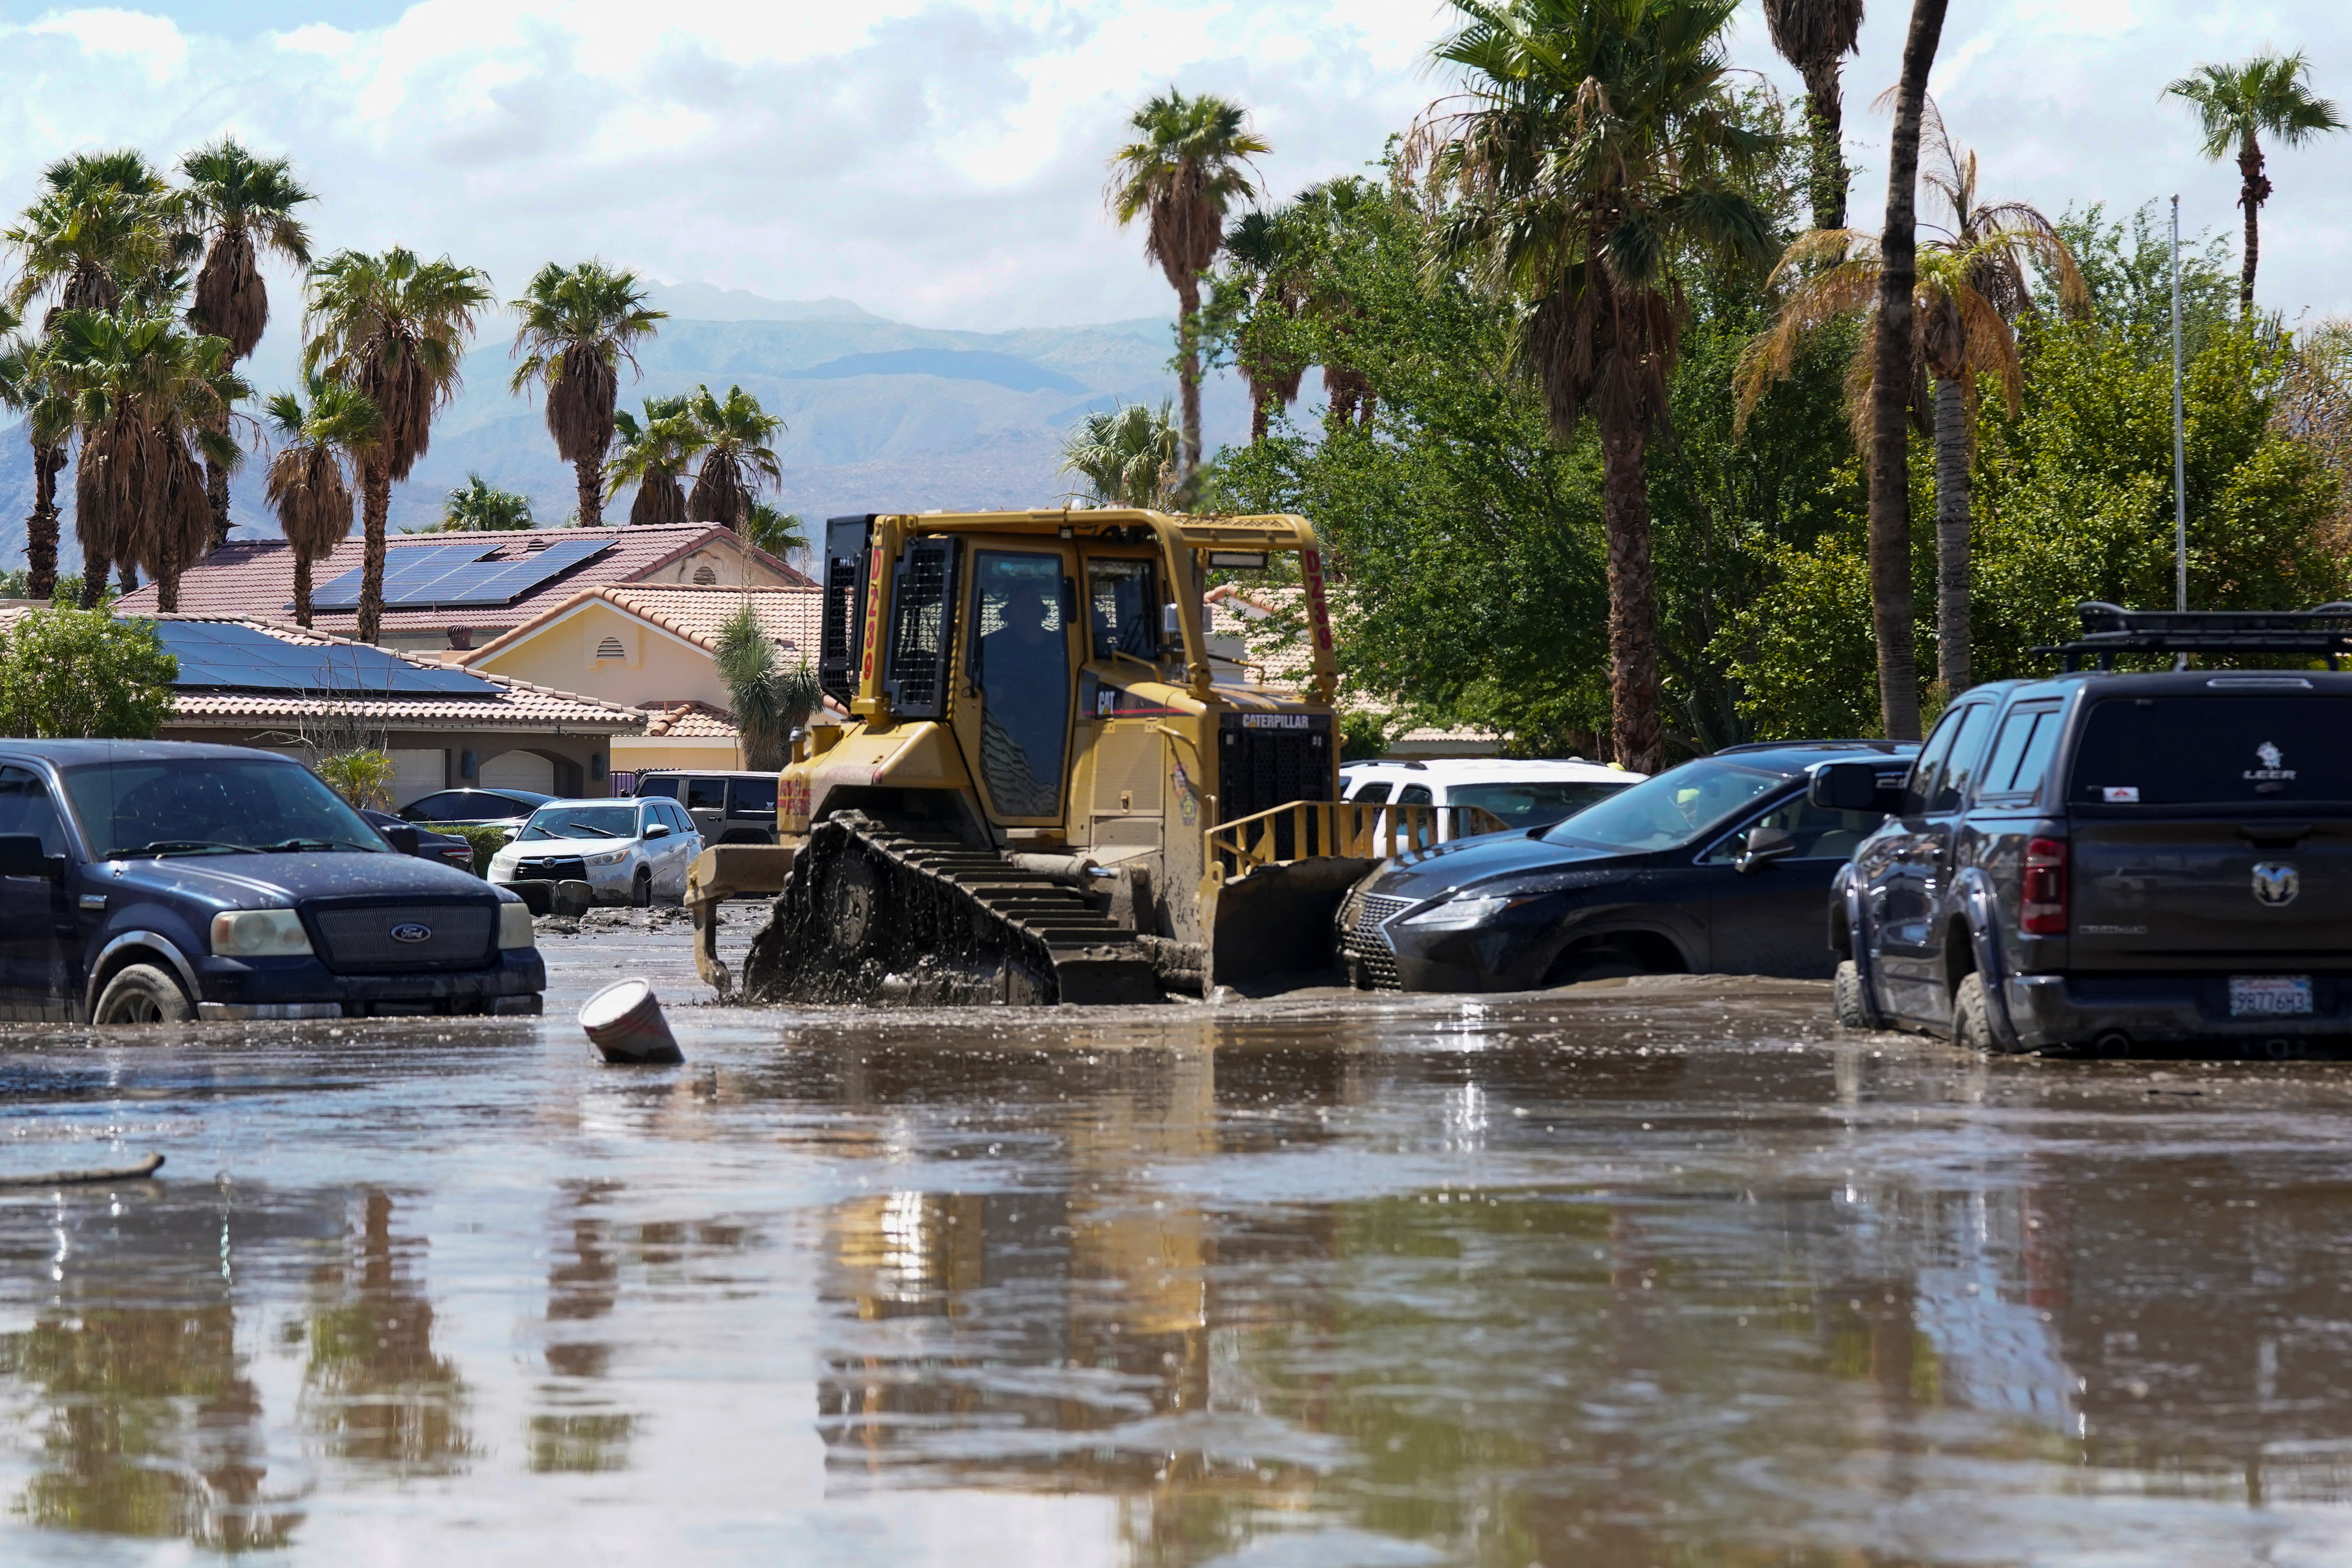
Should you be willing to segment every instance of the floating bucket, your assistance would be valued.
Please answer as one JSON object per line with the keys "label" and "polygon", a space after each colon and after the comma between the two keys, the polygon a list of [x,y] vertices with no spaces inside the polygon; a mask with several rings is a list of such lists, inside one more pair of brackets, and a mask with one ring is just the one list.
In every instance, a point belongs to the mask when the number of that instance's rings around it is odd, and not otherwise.
{"label": "floating bucket", "polygon": [[685,1059],[647,980],[631,979],[614,984],[594,994],[581,1009],[578,1021],[606,1062],[631,1065],[666,1065],[682,1063]]}

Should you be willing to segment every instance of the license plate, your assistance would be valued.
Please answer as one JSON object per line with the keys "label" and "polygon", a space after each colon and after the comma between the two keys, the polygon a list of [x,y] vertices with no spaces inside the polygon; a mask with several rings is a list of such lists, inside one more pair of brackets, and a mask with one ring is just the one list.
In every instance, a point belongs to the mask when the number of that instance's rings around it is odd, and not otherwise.
{"label": "license plate", "polygon": [[2232,976],[2229,983],[2230,1008],[2231,1016],[2309,1016],[2314,1012],[2313,983],[2309,976]]}

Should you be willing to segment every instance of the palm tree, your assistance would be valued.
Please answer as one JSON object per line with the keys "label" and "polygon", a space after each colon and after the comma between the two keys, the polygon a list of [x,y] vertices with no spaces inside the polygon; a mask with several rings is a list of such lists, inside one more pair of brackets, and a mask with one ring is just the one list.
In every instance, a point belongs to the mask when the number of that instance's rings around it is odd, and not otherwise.
{"label": "palm tree", "polygon": [[[198,329],[227,339],[235,363],[247,359],[258,344],[269,320],[267,289],[258,267],[259,254],[267,251],[291,264],[307,267],[310,258],[308,232],[292,210],[317,198],[292,177],[289,159],[257,157],[230,136],[184,155],[179,167],[186,182],[184,203],[194,231],[208,241],[188,318]],[[207,493],[213,518],[212,546],[226,544],[230,530],[227,470],[207,461]]]}
{"label": "palm tree", "polygon": [[686,493],[680,481],[687,467],[709,443],[691,410],[691,395],[645,398],[643,421],[625,411],[615,412],[614,422],[619,448],[607,466],[606,481],[613,487],[634,483],[639,488],[627,521],[634,526],[672,525],[688,521]]}
{"label": "palm tree", "polygon": [[752,500],[740,531],[747,542],[780,559],[808,547],[804,521],[796,514],[786,512],[768,501]]}
{"label": "palm tree", "polygon": [[[65,440],[70,426],[55,423],[46,431],[37,426],[30,430],[35,468],[35,502],[26,531],[27,593],[45,601],[55,593],[59,521],[56,506],[57,478],[67,458]],[[0,409],[26,416],[29,425],[36,412],[49,402],[44,340],[19,332],[21,317],[0,302],[0,331],[9,334],[0,348]]]}
{"label": "palm tree", "polygon": [[277,513],[295,562],[294,591],[296,621],[304,627],[311,626],[312,567],[348,537],[354,514],[345,464],[352,454],[380,438],[382,420],[372,402],[351,386],[313,374],[305,378],[308,405],[296,393],[281,391],[268,401],[265,416],[280,445],[267,475],[267,500]]}
{"label": "palm tree", "polygon": [[1077,474],[1087,481],[1087,502],[1100,507],[1163,508],[1177,479],[1181,437],[1166,400],[1155,410],[1143,404],[1125,404],[1085,416],[1066,436],[1060,472]]}
{"label": "palm tree", "polygon": [[[22,311],[38,296],[56,293],[42,325],[66,309],[113,310],[122,302],[125,282],[169,265],[175,249],[167,186],[139,153],[125,151],[68,156],[47,164],[41,176],[41,194],[17,224],[0,233],[18,261],[18,274],[5,298],[12,313]],[[34,422],[29,428],[35,479],[35,502],[27,521],[27,557],[33,583],[54,584],[60,526],[56,490],[66,462],[70,422]],[[26,386],[37,386],[40,346],[28,344],[20,374],[33,375]]]}
{"label": "palm tree", "polygon": [[203,456],[234,467],[239,452],[227,432],[232,408],[252,391],[233,371],[226,340],[186,331],[169,314],[133,315],[77,310],[59,311],[52,320],[48,374],[54,397],[64,399],[83,444],[76,483],[77,532],[84,555],[83,605],[96,607],[109,562],[135,563],[157,582],[160,609],[174,612],[180,571],[200,556],[210,537],[210,514],[204,489]]}
{"label": "palm tree", "polygon": [[1273,149],[1247,128],[1246,110],[1212,94],[1187,97],[1172,87],[1167,95],[1152,97],[1129,118],[1138,138],[1114,153],[1105,201],[1120,226],[1145,218],[1145,255],[1160,268],[1179,297],[1179,365],[1184,451],[1180,479],[1191,478],[1200,466],[1202,448],[1200,399],[1200,279],[1213,261],[1223,237],[1223,216],[1231,203],[1252,193],[1254,182],[1240,165]]}
{"label": "palm tree", "polygon": [[2251,313],[2260,250],[2259,210],[2273,190],[2264,173],[2264,155],[2260,139],[2264,133],[2288,147],[2300,146],[2321,133],[2345,130],[2346,123],[2336,103],[2317,98],[2310,89],[2308,58],[2300,51],[2286,56],[2263,55],[2234,65],[2207,64],[2166,87],[2165,94],[2184,100],[2197,110],[2203,136],[2201,154],[2216,162],[2234,153],[2242,182],[2239,203],[2245,216],[2241,289],[2242,313]]}
{"label": "palm tree", "polygon": [[442,518],[437,523],[413,532],[439,532],[521,531],[536,527],[529,497],[493,487],[477,472],[468,471],[466,484],[447,492]]}
{"label": "palm tree", "polygon": [[625,358],[636,372],[633,344],[652,335],[667,313],[646,307],[642,283],[632,271],[612,271],[593,259],[566,269],[550,262],[534,276],[522,297],[511,302],[522,319],[512,352],[527,355],[511,378],[511,390],[519,395],[536,382],[547,389],[546,422],[562,459],[575,466],[581,527],[602,524],[604,463],[614,434],[618,363]]}
{"label": "palm tree", "polygon": [[782,668],[775,647],[747,598],[721,627],[714,658],[715,668],[728,689],[746,769],[774,773],[783,765],[784,749],[793,731],[803,726],[824,700],[814,672],[803,658],[792,668]]}
{"label": "palm tree", "polygon": [[[1913,296],[1913,353],[1905,385],[1914,388],[1922,373],[1932,384],[1937,499],[1938,679],[1951,697],[1971,685],[1971,463],[1979,379],[1996,379],[2013,415],[2018,408],[2023,375],[2012,323],[2033,309],[2024,263],[2037,260],[2055,280],[2061,306],[2071,314],[2089,310],[2088,289],[2055,224],[2030,204],[1980,202],[1977,158],[1952,143],[1931,100],[1922,110],[1922,148],[1932,165],[1921,181],[1949,206],[1953,223],[1919,248]],[[1743,424],[1770,384],[1790,374],[1809,336],[1832,321],[1875,311],[1882,269],[1876,239],[1853,230],[1819,230],[1790,247],[1772,279],[1790,287],[1773,327],[1744,352],[1737,374],[1738,423]],[[1858,445],[1868,442],[1876,326],[1874,319],[1848,371],[1848,410]],[[1927,400],[1914,392],[1909,400],[1914,422],[1921,421]]]}
{"label": "palm tree", "polygon": [[765,415],[756,399],[734,384],[724,400],[716,398],[706,385],[700,386],[689,404],[689,413],[705,441],[701,464],[686,504],[688,521],[718,522],[735,530],[743,522],[761,486],[781,482],[780,461],[767,443],[785,426],[782,417]]}
{"label": "palm tree", "polygon": [[1884,731],[1890,740],[1917,740],[1920,731],[1909,552],[1911,525],[1906,426],[1915,371],[1913,292],[1916,282],[1916,191],[1921,129],[1927,100],[1927,82],[1940,39],[1948,0],[1914,0],[1895,93],[1886,216],[1879,247],[1880,269],[1874,346],[1868,473],[1868,559]]}
{"label": "palm tree", "polygon": [[1466,90],[1425,112],[1407,145],[1408,167],[1425,166],[1433,194],[1452,199],[1433,233],[1433,266],[1462,271],[1516,306],[1515,363],[1541,387],[1554,435],[1565,442],[1588,411],[1596,423],[1602,462],[1615,758],[1627,768],[1654,773],[1663,761],[1646,464],[1647,440],[1666,413],[1666,384],[1687,314],[1682,270],[1706,255],[1763,268],[1774,253],[1769,217],[1738,185],[1769,153],[1769,139],[1742,126],[1727,93],[1722,36],[1738,0],[1452,0],[1466,24],[1438,46],[1434,57],[1463,70]]}
{"label": "palm tree", "polygon": [[478,311],[494,300],[487,274],[443,258],[427,263],[403,247],[376,255],[341,250],[310,268],[302,368],[344,383],[368,398],[382,416],[381,433],[355,453],[362,489],[364,551],[356,635],[364,643],[376,640],[382,616],[386,522],[391,484],[404,479],[428,447],[433,416],[460,385],[461,355]]}
{"label": "palm tree", "polygon": [[1235,365],[1247,388],[1251,405],[1251,441],[1264,441],[1273,413],[1294,403],[1299,395],[1306,364],[1290,334],[1305,302],[1307,275],[1306,248],[1288,207],[1272,212],[1256,209],[1244,215],[1225,235],[1222,245],[1231,268],[1215,283],[1210,315],[1221,319],[1217,330],[1229,340]]}
{"label": "palm tree", "polygon": [[1842,149],[1842,60],[1855,51],[1864,9],[1863,0],[1764,0],[1765,16],[1774,48],[1798,70],[1804,82],[1810,143],[1810,197],[1813,228],[1844,228],[1848,177]]}

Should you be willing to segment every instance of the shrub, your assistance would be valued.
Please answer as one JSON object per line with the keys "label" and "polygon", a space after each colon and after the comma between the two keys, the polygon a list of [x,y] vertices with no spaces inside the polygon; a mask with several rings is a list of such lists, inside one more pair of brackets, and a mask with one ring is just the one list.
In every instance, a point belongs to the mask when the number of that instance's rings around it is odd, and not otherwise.
{"label": "shrub", "polygon": [[0,635],[0,734],[34,738],[152,739],[171,713],[177,660],[164,650],[152,623],[118,620],[103,611],[53,608],[28,611]]}

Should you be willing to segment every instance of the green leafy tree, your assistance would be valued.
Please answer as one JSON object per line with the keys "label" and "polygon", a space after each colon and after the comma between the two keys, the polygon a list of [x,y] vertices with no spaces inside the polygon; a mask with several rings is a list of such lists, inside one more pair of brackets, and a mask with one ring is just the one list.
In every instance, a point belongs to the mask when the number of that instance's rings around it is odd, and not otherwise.
{"label": "green leafy tree", "polygon": [[687,522],[687,495],[681,480],[689,465],[709,444],[709,437],[694,416],[690,395],[646,398],[642,420],[625,410],[614,414],[614,426],[618,447],[607,468],[606,481],[614,488],[633,483],[638,489],[627,521],[635,527]]}
{"label": "green leafy tree", "polygon": [[707,385],[698,387],[688,407],[702,440],[702,458],[694,486],[687,498],[686,511],[688,521],[718,522],[731,529],[740,529],[761,488],[781,482],[780,460],[768,444],[785,426],[782,418],[763,412],[756,398],[732,384],[725,399],[715,397]]}
{"label": "green leafy tree", "polygon": [[382,617],[386,523],[392,483],[404,479],[428,448],[433,417],[460,386],[462,354],[479,311],[494,300],[487,274],[443,258],[426,262],[402,247],[379,254],[341,250],[310,268],[302,369],[347,384],[370,400],[383,421],[378,437],[356,453],[362,490],[364,551],[356,631],[360,641],[374,642]]}
{"label": "green leafy tree", "polygon": [[[187,319],[201,331],[228,340],[232,365],[251,357],[269,321],[267,286],[257,263],[265,251],[296,266],[308,267],[310,258],[308,230],[293,213],[317,197],[293,178],[289,159],[257,157],[231,136],[187,153],[179,167],[185,181],[182,205],[192,229],[207,243]],[[228,468],[206,459],[207,497],[213,519],[212,548],[226,544],[230,531]]]}
{"label": "green leafy tree", "polygon": [[721,627],[714,659],[716,669],[728,689],[747,769],[771,772],[782,769],[784,749],[793,731],[804,725],[823,701],[814,671],[803,659],[789,668],[782,664],[775,647],[748,600]]}
{"label": "green leafy tree", "polygon": [[1246,167],[1252,158],[1271,153],[1271,144],[1250,131],[1245,109],[1210,94],[1188,97],[1172,87],[1168,94],[1151,97],[1129,120],[1133,140],[1114,153],[1105,201],[1119,226],[1144,221],[1146,258],[1159,266],[1179,297],[1178,356],[1182,437],[1180,480],[1191,479],[1201,465],[1201,279],[1213,263],[1223,239],[1225,213],[1255,188]]}
{"label": "green leafy tree", "polygon": [[1156,410],[1144,404],[1121,404],[1085,415],[1065,436],[1059,472],[1076,474],[1087,482],[1084,501],[1094,506],[1161,508],[1168,504],[1181,461],[1181,435],[1165,399]]}
{"label": "green leafy tree", "polygon": [[265,416],[278,446],[267,475],[267,499],[279,520],[294,560],[294,598],[297,624],[310,626],[313,567],[348,537],[354,515],[347,468],[356,452],[380,438],[382,420],[371,401],[352,387],[313,374],[304,381],[309,401],[289,391],[281,391],[268,401]]}
{"label": "green leafy tree", "polygon": [[2240,294],[2241,313],[2251,314],[2260,252],[2259,210],[2273,192],[2266,174],[2263,136],[2289,147],[2300,146],[2324,133],[2342,131],[2346,123],[2336,104],[2317,97],[2310,88],[2308,59],[2299,50],[2292,55],[2262,55],[2233,65],[2207,64],[2166,87],[2166,95],[2182,100],[2196,110],[2202,134],[2201,154],[2215,162],[2234,155],[2240,172],[2244,227]]}
{"label": "green leafy tree", "polygon": [[591,259],[567,268],[550,262],[540,270],[512,306],[521,319],[512,352],[524,356],[510,383],[518,395],[536,383],[546,389],[546,423],[562,459],[575,467],[580,526],[602,525],[604,464],[614,435],[619,365],[625,359],[635,372],[635,344],[652,336],[667,313],[647,307],[642,283],[632,271],[611,269]]}
{"label": "green leafy tree", "polygon": [[1615,758],[1631,770],[1654,772],[1664,758],[1647,466],[1649,440],[1666,415],[1667,383],[1686,320],[1687,274],[1704,258],[1765,268],[1779,251],[1770,221],[1746,186],[1774,153],[1774,140],[1750,125],[1727,90],[1723,34],[1737,6],[1728,0],[1453,0],[1464,25],[1435,49],[1436,59],[1461,71],[1465,91],[1424,114],[1408,146],[1450,205],[1434,231],[1435,265],[1465,272],[1495,296],[1516,302],[1513,361],[1542,387],[1552,431],[1564,443],[1591,413],[1601,453],[1609,563],[1612,723]]}
{"label": "green leafy tree", "polygon": [[118,620],[110,614],[61,607],[26,612],[0,632],[0,734],[31,738],[152,739],[171,714],[177,660],[163,648],[152,623]]}

